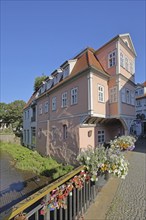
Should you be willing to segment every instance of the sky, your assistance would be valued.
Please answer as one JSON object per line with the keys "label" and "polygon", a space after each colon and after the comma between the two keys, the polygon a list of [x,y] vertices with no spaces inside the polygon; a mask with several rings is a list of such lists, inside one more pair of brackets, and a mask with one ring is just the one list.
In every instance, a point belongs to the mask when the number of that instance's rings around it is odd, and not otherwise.
{"label": "sky", "polygon": [[67,60],[72,58],[88,46],[97,49],[114,37],[119,34],[130,33],[137,54],[136,63],[135,83],[140,83],[146,81],[146,70],[145,66],[146,58],[146,30],[145,26],[146,14],[145,0],[117,1],[104,1],[106,0],[98,1],[70,1],[46,1],[36,0],[32,1],[24,0],[15,1],[11,0],[1,0],[1,61],[1,92],[1,97],[0,102],[10,103],[16,100],[23,100],[27,102],[33,92],[33,87],[35,78],[42,75],[49,75],[63,63]]}

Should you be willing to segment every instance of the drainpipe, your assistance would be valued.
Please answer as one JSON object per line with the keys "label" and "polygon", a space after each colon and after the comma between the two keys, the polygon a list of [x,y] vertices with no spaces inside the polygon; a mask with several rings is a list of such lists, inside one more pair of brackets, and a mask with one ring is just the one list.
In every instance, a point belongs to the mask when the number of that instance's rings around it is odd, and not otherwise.
{"label": "drainpipe", "polygon": [[93,115],[93,87],[92,83],[93,79],[93,74],[90,72],[87,77],[88,81],[88,113],[89,115]]}

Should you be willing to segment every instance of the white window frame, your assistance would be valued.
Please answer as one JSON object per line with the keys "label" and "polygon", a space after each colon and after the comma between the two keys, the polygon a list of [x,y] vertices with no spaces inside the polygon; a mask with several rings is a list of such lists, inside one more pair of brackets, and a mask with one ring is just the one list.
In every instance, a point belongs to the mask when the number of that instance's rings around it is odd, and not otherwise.
{"label": "white window frame", "polygon": [[121,51],[120,54],[120,64],[124,69],[124,55]]}
{"label": "white window frame", "polygon": [[110,103],[114,103],[117,102],[117,86],[110,88]]}
{"label": "white window frame", "polygon": [[34,146],[35,146],[36,142],[36,128],[35,127],[31,127],[31,145]]}
{"label": "white window frame", "polygon": [[129,61],[129,69],[131,74],[133,75],[134,71],[133,73],[133,62],[131,61]]}
{"label": "white window frame", "polygon": [[115,50],[113,51],[112,52],[108,54],[108,68],[110,68],[114,66],[116,66],[116,51]]}
{"label": "white window frame", "polygon": [[130,101],[131,105],[135,105],[135,92],[134,91],[130,91],[130,98],[131,100]]}
{"label": "white window frame", "polygon": [[49,110],[49,102],[47,100],[44,105],[44,111],[46,114]]}
{"label": "white window frame", "polygon": [[42,104],[40,104],[39,107],[39,114],[41,115],[43,113]]}
{"label": "white window frame", "polygon": [[30,133],[28,128],[27,130],[27,143],[29,146],[30,138]]}
{"label": "white window frame", "polygon": [[128,89],[126,89],[126,103],[129,104],[130,104],[130,100],[131,96],[130,98],[131,93],[130,95],[130,90]]}
{"label": "white window frame", "polygon": [[100,85],[98,85],[98,102],[104,102],[104,86]]}
{"label": "white window frame", "polygon": [[129,62],[128,57],[125,57],[125,68],[128,72],[129,70]]}
{"label": "white window frame", "polygon": [[99,130],[98,133],[98,143],[101,144],[105,142],[105,131],[103,130]]}
{"label": "white window frame", "polygon": [[63,126],[63,139],[66,140],[67,138],[67,125],[65,123]]}
{"label": "white window frame", "polygon": [[76,87],[72,89],[71,90],[71,105],[74,105],[78,103],[78,88]]}
{"label": "white window frame", "polygon": [[57,101],[56,100],[56,96],[52,97],[52,111],[56,111],[56,105]]}
{"label": "white window frame", "polygon": [[62,93],[62,105],[61,106],[62,108],[67,107],[67,92],[63,92],[65,93]]}

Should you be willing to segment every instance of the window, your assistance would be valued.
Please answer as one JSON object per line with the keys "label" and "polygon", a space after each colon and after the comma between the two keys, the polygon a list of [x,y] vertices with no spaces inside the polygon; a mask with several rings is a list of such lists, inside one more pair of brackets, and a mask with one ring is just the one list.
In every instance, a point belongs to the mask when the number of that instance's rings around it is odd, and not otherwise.
{"label": "window", "polygon": [[36,128],[35,127],[31,127],[31,143],[34,147],[35,146],[36,138]]}
{"label": "window", "polygon": [[130,73],[133,74],[133,64],[131,60],[129,64],[130,66]]}
{"label": "window", "polygon": [[39,114],[42,114],[42,104],[40,104],[39,107]]}
{"label": "window", "polygon": [[27,113],[27,117],[29,120],[29,109]]}
{"label": "window", "polygon": [[128,64],[128,58],[126,56],[125,61],[125,68],[127,71],[129,67]]}
{"label": "window", "polygon": [[69,68],[67,66],[63,71],[63,79],[67,77],[69,74]]}
{"label": "window", "polygon": [[71,91],[71,105],[77,104],[78,100],[77,93],[77,88],[73,88]]}
{"label": "window", "polygon": [[137,100],[136,102],[137,106],[141,106],[141,104],[140,100]]}
{"label": "window", "polygon": [[120,64],[123,68],[124,66],[124,56],[122,52],[120,54]]}
{"label": "window", "polygon": [[130,92],[127,88],[126,93],[126,103],[129,104],[130,104]]}
{"label": "window", "polygon": [[27,144],[29,144],[29,130],[27,130]]}
{"label": "window", "polygon": [[98,101],[100,102],[104,102],[104,87],[100,85],[98,85]]}
{"label": "window", "polygon": [[52,100],[52,111],[56,111],[56,97],[53,97]]}
{"label": "window", "polygon": [[64,92],[62,95],[62,107],[66,107],[67,105],[67,92]]}
{"label": "window", "polygon": [[135,91],[135,96],[138,96],[138,91]]}
{"label": "window", "polygon": [[102,131],[98,131],[98,143],[104,143],[105,139],[105,133],[102,129]]}
{"label": "window", "polygon": [[117,102],[117,87],[114,87],[110,89],[110,103],[114,103]]}
{"label": "window", "polygon": [[64,140],[67,139],[67,125],[63,125],[63,138]]}
{"label": "window", "polygon": [[108,55],[108,66],[109,68],[116,65],[116,52],[114,51]]}
{"label": "window", "polygon": [[143,95],[144,93],[143,89],[140,89],[139,91],[139,95]]}
{"label": "window", "polygon": [[24,130],[24,143],[26,143],[26,130]]}
{"label": "window", "polygon": [[131,96],[131,100],[130,101],[131,105],[135,105],[135,95],[134,91],[130,91]]}
{"label": "window", "polygon": [[46,101],[44,107],[44,112],[47,113],[49,108],[48,101]]}

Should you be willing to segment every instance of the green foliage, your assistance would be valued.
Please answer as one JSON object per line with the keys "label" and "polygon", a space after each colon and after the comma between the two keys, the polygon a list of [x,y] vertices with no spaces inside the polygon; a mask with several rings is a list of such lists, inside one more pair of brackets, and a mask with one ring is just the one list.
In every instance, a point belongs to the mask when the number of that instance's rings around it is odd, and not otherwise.
{"label": "green foliage", "polygon": [[[8,153],[12,156],[13,160],[13,164],[15,164],[15,167],[22,170],[31,171],[39,175],[46,174],[46,173],[51,176],[55,179],[67,173],[73,169],[73,167],[69,165],[65,167],[61,164],[58,163],[50,157],[43,157],[37,152],[29,149],[20,145],[10,143],[6,143],[0,142],[0,150],[4,151]],[[52,173],[52,169],[53,171],[55,173]]]}
{"label": "green foliage", "polygon": [[21,134],[22,123],[23,117],[22,118],[23,114],[23,109],[26,103],[22,100],[17,100],[13,102],[8,104],[2,103],[0,103],[0,118],[1,122],[6,124],[7,126],[11,125],[14,132],[17,136],[20,136]]}
{"label": "green foliage", "polygon": [[83,152],[81,152],[77,158],[78,161],[83,165],[84,165],[89,172],[92,178],[90,179],[94,181],[97,179],[97,175],[100,173],[101,174],[107,172],[112,174],[116,176],[124,179],[125,177],[128,173],[128,168],[129,164],[122,153],[119,149],[115,148],[106,149],[102,146],[103,147],[98,147],[95,149],[87,149]]}
{"label": "green foliage", "polygon": [[0,134],[4,135],[7,134],[13,134],[13,131],[11,127],[7,128],[3,129],[5,130],[0,130]]}
{"label": "green foliage", "polygon": [[62,166],[58,167],[55,169],[55,174],[54,172],[52,176],[54,180],[55,179],[56,179],[66,174],[67,173],[68,173],[73,170],[73,167],[71,165],[67,165],[63,167]]}
{"label": "green foliage", "polygon": [[5,103],[0,103],[0,119],[4,121],[6,120],[7,112],[7,104]]}
{"label": "green foliage", "polygon": [[42,82],[46,80],[47,76],[43,75],[35,78],[34,87],[34,91],[37,91],[42,83]]}

